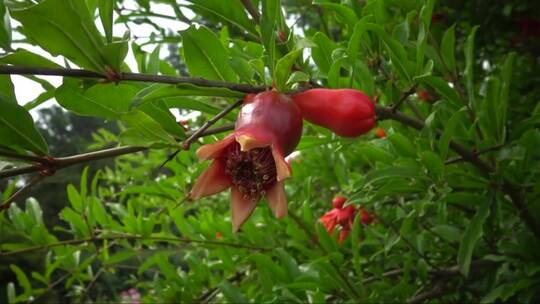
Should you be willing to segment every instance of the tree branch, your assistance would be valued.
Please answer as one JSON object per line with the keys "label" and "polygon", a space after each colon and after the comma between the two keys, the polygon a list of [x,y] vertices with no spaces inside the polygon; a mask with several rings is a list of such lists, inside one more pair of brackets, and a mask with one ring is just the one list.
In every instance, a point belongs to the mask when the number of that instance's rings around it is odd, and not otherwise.
{"label": "tree branch", "polygon": [[414,85],[410,87],[410,89],[403,93],[403,94],[399,100],[395,104],[390,107],[391,112],[395,112],[407,98],[416,92],[417,85],[415,83]]}
{"label": "tree branch", "polygon": [[[187,138],[183,143],[183,149],[188,150],[190,146],[196,139],[200,137],[200,135],[230,112],[234,109],[239,106],[243,103],[242,98],[236,102],[228,106],[208,121],[200,128]],[[159,167],[160,170],[163,167],[177,155],[180,151],[180,148],[173,153],[167,157],[167,158]]]}
{"label": "tree branch", "polygon": [[31,181],[16,192],[4,202],[0,205],[0,211],[2,211],[6,209],[21,195],[30,188],[38,183],[45,178],[45,176],[40,174],[39,174],[35,176],[34,176]]}
{"label": "tree branch", "polygon": [[13,251],[8,251],[0,252],[0,257],[15,255],[45,250],[56,247],[70,245],[77,245],[87,243],[91,243],[103,241],[124,240],[141,240],[161,242],[173,242],[197,244],[215,246],[223,246],[235,248],[248,249],[258,251],[271,251],[273,248],[258,247],[241,244],[217,241],[208,241],[174,237],[165,237],[151,236],[147,237],[138,235],[124,234],[117,235],[98,237],[92,237],[81,239],[76,239],[52,243],[45,245],[39,245]]}
{"label": "tree branch", "polygon": [[225,82],[200,78],[185,77],[161,75],[142,74],[136,73],[127,73],[121,72],[113,76],[91,71],[79,69],[49,68],[1,65],[0,65],[0,74],[17,75],[44,75],[83,78],[92,78],[103,79],[113,81],[133,81],[172,84],[191,84],[203,87],[224,88],[245,93],[254,93],[266,90],[268,88],[261,86],[254,86],[243,84]]}
{"label": "tree branch", "polygon": [[[537,239],[540,239],[540,225],[528,210],[528,207],[525,201],[521,188],[506,180],[501,184],[501,190],[510,197],[513,204],[517,209],[521,218],[522,218],[529,230],[534,234]],[[479,155],[454,141],[450,141],[449,145],[451,149],[461,156],[462,159],[474,165],[485,174],[488,175],[495,172],[495,168],[477,156]],[[376,111],[377,115],[380,120],[391,119],[419,130],[423,129],[425,126],[424,122],[408,116],[399,112],[394,112],[389,108],[380,106],[376,106]]]}
{"label": "tree branch", "polygon": [[[34,172],[46,170],[50,174],[54,174],[55,171],[74,165],[124,155],[143,151],[149,149],[145,147],[126,146],[120,147],[108,149],[60,158],[55,158],[51,160],[43,159],[47,162],[28,166],[0,171],[0,179],[19,175]],[[201,137],[215,134],[234,129],[234,124],[228,124],[217,128],[209,129],[200,133],[197,137]]]}
{"label": "tree branch", "polygon": [[[500,144],[480,150],[481,151],[476,152],[476,155],[479,155],[494,151],[495,151],[505,146],[505,144],[503,143],[501,144]],[[463,161],[464,159],[461,157],[454,157],[446,160],[445,163],[447,165]]]}

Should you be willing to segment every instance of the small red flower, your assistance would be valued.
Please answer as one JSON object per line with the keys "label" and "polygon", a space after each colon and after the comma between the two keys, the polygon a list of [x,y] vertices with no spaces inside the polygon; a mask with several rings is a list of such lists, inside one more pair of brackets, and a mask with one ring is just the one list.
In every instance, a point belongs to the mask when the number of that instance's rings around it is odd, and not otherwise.
{"label": "small red flower", "polygon": [[374,222],[375,220],[375,219],[374,215],[366,211],[364,207],[362,205],[359,209],[360,216],[360,220],[363,225],[368,225]]}
{"label": "small red flower", "polygon": [[430,102],[434,100],[433,96],[431,96],[429,92],[426,90],[421,90],[416,92],[417,96],[420,100],[427,102]]}
{"label": "small red flower", "polygon": [[215,143],[202,146],[197,151],[198,158],[205,160],[212,160],[210,167],[198,178],[190,193],[190,198],[195,199],[215,194],[225,190],[231,187],[231,207],[233,230],[236,232],[252,213],[261,198],[266,198],[276,217],[284,217],[287,213],[287,200],[284,187],[284,180],[291,176],[291,169],[284,157],[292,152],[300,140],[302,129],[302,117],[298,108],[289,97],[273,90],[255,95],[251,94],[246,96],[235,126],[235,131],[224,139]]}
{"label": "small red flower", "polygon": [[442,22],[446,21],[447,17],[447,15],[446,14],[441,12],[436,12],[438,13],[434,13],[431,18],[431,22],[434,24],[438,23],[442,23]]}
{"label": "small red flower", "polygon": [[215,239],[220,240],[222,239],[223,235],[222,233],[218,231],[217,233],[216,231],[215,238]]}
{"label": "small red flower", "polygon": [[375,129],[375,135],[379,138],[384,138],[386,137],[386,133],[385,130],[379,127]]}
{"label": "small red flower", "polygon": [[356,212],[356,208],[352,205],[347,206],[343,208],[343,203],[347,200],[343,196],[338,196],[332,201],[334,208],[323,215],[320,220],[325,227],[329,234],[332,234],[336,226],[340,226],[341,230],[339,235],[338,242],[341,244],[352,229],[354,219]]}

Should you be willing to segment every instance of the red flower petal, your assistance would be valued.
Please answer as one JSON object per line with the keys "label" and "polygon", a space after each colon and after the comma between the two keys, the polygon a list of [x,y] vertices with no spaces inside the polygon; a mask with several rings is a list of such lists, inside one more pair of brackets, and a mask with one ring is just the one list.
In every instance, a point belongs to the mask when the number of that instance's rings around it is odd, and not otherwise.
{"label": "red flower petal", "polygon": [[274,215],[278,218],[284,217],[287,213],[288,208],[287,203],[287,199],[285,191],[283,182],[276,182],[274,186],[270,189],[266,195],[266,199],[267,199],[270,207],[274,213]]}
{"label": "red flower petal", "polygon": [[225,174],[224,167],[223,163],[219,160],[214,160],[211,164],[200,176],[197,180],[191,191],[189,195],[191,199],[196,199],[218,193],[228,188],[233,184],[229,177]]}
{"label": "red flower petal", "polygon": [[231,189],[231,208],[232,218],[233,232],[237,232],[244,222],[247,220],[254,210],[258,202],[255,200],[246,199],[242,194],[234,185]]}
{"label": "red flower petal", "polygon": [[231,134],[219,141],[211,144],[207,144],[202,146],[198,149],[196,153],[198,157],[202,160],[214,159],[215,158],[219,156],[223,149],[227,147],[229,144],[233,143],[235,138],[234,135],[235,134]]}
{"label": "red flower petal", "polygon": [[272,146],[272,156],[273,156],[276,167],[277,179],[278,182],[283,180],[291,176],[292,173],[290,165],[287,163],[282,153],[278,147],[274,146]]}

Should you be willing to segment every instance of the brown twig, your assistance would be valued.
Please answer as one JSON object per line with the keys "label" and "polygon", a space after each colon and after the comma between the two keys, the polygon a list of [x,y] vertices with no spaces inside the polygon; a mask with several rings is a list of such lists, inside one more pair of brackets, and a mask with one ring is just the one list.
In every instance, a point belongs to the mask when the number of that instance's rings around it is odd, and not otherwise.
{"label": "brown twig", "polygon": [[[245,93],[254,93],[266,90],[266,87],[256,86],[205,79],[201,78],[185,77],[161,75],[142,74],[136,73],[126,73],[122,72],[115,75],[115,81],[133,81],[170,84],[191,84],[203,87],[224,88]],[[93,78],[109,80],[111,76],[97,72],[79,69],[50,68],[32,67],[0,65],[0,74],[19,75],[44,75],[83,78]]]}
{"label": "brown twig", "polygon": [[244,6],[246,10],[257,24],[260,23],[260,18],[261,18],[260,14],[257,9],[253,4],[251,0],[241,0],[241,1]]}
{"label": "brown twig", "polygon": [[15,159],[27,162],[34,162],[39,163],[44,161],[44,158],[42,157],[30,155],[26,155],[20,154],[13,152],[0,149],[0,156],[2,156],[8,158]]}
{"label": "brown twig", "polygon": [[184,146],[190,147],[189,146],[193,141],[202,136],[200,135],[233,110],[239,106],[243,103],[243,102],[242,98],[234,103],[228,106],[219,113],[209,120],[200,128],[196,131],[184,141]]}
{"label": "brown twig", "polygon": [[[112,148],[98,151],[54,159],[54,161],[47,164],[40,164],[17,168],[0,171],[0,179],[43,170],[44,169],[48,169],[52,174],[56,171],[70,166],[113,157],[134,153],[147,150],[148,148],[144,147],[128,146]],[[201,137],[215,134],[234,129],[234,127],[231,123],[223,126],[206,130],[205,132],[201,132],[198,136]]]}
{"label": "brown twig", "polygon": [[[215,287],[210,289],[202,295],[199,298],[197,302],[200,303],[208,303],[218,294],[219,288]],[[233,283],[239,281],[245,276],[246,272],[247,271],[244,271],[240,272],[235,272],[237,273],[226,280],[230,283]]]}
{"label": "brown twig", "polygon": [[[505,145],[506,144],[502,143],[500,144],[480,150],[481,151],[476,152],[476,155],[479,155],[494,151],[498,150],[505,146]],[[446,160],[445,163],[447,165],[459,162],[464,161],[463,157],[457,156],[458,157],[453,157]]]}
{"label": "brown twig", "polygon": [[[208,121],[200,128],[192,134],[184,141],[182,145],[184,150],[188,150],[191,144],[205,132],[209,128],[225,116],[230,112],[243,103],[242,99],[228,106]],[[162,168],[170,161],[182,150],[178,149],[173,153],[167,157],[167,158],[158,168]]]}
{"label": "brown twig", "polygon": [[38,174],[33,177],[29,183],[24,186],[16,192],[4,202],[0,205],[0,211],[2,211],[8,209],[13,202],[26,191],[38,183],[45,178],[45,176],[40,174]]}
{"label": "brown twig", "polygon": [[258,247],[241,244],[217,241],[211,241],[188,239],[188,238],[148,236],[149,237],[129,234],[116,235],[99,237],[93,237],[63,241],[52,243],[45,245],[39,245],[13,251],[0,252],[0,256],[9,256],[44,250],[56,247],[68,245],[77,245],[87,243],[93,243],[102,241],[125,240],[140,240],[162,242],[171,242],[186,243],[216,246],[221,246],[267,252],[272,250],[272,248]]}
{"label": "brown twig", "polygon": [[393,105],[389,108],[392,112],[396,112],[397,110],[406,99],[407,101],[407,98],[416,92],[417,84],[415,84],[411,86],[410,89],[403,93],[399,100]]}
{"label": "brown twig", "polygon": [[418,250],[410,240],[403,235],[401,233],[391,222],[387,222],[380,217],[378,217],[377,220],[400,236],[403,241],[421,258],[431,267],[435,269],[440,270],[440,268],[429,260],[428,257]]}

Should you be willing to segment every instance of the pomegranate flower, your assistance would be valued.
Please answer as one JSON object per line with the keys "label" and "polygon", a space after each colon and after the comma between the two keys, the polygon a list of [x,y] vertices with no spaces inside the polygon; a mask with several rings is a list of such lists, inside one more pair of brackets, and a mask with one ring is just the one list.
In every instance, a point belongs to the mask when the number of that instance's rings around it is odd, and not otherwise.
{"label": "pomegranate flower", "polygon": [[332,234],[337,225],[341,228],[338,238],[338,243],[342,244],[351,231],[356,215],[359,213],[361,225],[369,225],[375,221],[374,215],[366,211],[364,207],[362,206],[357,209],[353,205],[343,206],[347,199],[342,196],[337,196],[331,201],[334,208],[323,215],[319,220],[322,222],[329,234]]}
{"label": "pomegranate flower", "polygon": [[198,179],[190,193],[190,198],[195,199],[215,194],[225,190],[231,187],[231,207],[233,230],[235,233],[251,214],[261,198],[266,198],[275,216],[282,217],[287,214],[287,201],[284,188],[284,180],[291,176],[291,168],[284,158],[292,152],[300,140],[303,122],[300,111],[290,98],[275,91],[269,91],[254,95],[248,95],[245,99],[237,119],[234,132],[216,143],[204,145],[197,150],[198,157],[203,160],[212,160],[211,164]]}
{"label": "pomegranate flower", "polygon": [[321,223],[322,222],[329,234],[332,234],[336,226],[340,226],[341,229],[339,235],[338,239],[338,243],[342,243],[348,235],[352,229],[352,227],[356,213],[356,209],[353,205],[349,205],[345,207],[342,206],[346,201],[346,197],[339,196],[334,198],[332,202],[334,208],[323,215],[320,219]]}

